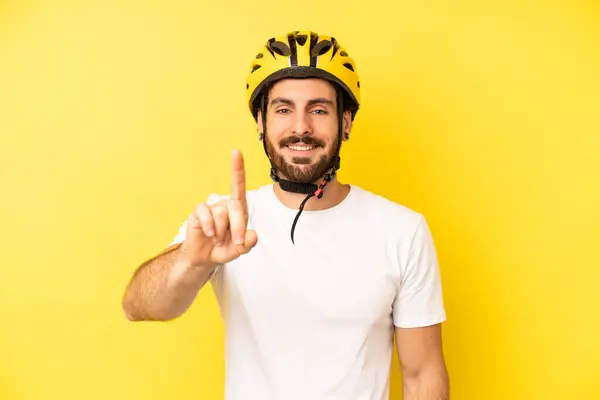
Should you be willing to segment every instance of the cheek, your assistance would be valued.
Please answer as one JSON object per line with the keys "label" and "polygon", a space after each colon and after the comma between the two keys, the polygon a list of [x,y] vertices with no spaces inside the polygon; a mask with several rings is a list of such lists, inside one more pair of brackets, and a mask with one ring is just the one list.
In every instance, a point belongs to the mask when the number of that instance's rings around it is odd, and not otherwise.
{"label": "cheek", "polygon": [[289,130],[288,123],[280,118],[272,118],[269,120],[267,120],[267,130],[268,134],[272,140],[278,140],[282,138]]}
{"label": "cheek", "polygon": [[314,125],[314,133],[319,137],[323,139],[330,144],[337,140],[338,133],[337,124],[337,120],[333,119],[325,119],[321,120],[315,121]]}
{"label": "cheek", "polygon": [[332,112],[327,115],[317,115],[313,116],[312,121],[311,120],[313,126],[323,129],[331,130],[337,128],[337,117]]}

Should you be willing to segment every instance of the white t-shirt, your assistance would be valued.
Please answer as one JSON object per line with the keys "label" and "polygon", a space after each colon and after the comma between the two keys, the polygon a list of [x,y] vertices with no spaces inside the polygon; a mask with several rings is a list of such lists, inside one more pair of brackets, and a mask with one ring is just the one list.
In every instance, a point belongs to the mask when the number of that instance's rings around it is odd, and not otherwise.
{"label": "white t-shirt", "polygon": [[[294,245],[291,241],[290,232],[297,210],[285,207],[276,197],[271,184],[247,192],[249,219],[248,228],[257,230],[258,243],[251,252],[217,269],[211,281],[225,325],[226,375],[225,400],[388,400],[394,327],[421,327],[443,322],[446,318],[436,251],[429,229],[423,216],[405,207],[353,185],[348,195],[338,206],[319,211],[303,211],[296,226]],[[182,242],[185,237],[185,223],[172,243]],[[207,203],[211,204],[227,196],[212,195]]]}

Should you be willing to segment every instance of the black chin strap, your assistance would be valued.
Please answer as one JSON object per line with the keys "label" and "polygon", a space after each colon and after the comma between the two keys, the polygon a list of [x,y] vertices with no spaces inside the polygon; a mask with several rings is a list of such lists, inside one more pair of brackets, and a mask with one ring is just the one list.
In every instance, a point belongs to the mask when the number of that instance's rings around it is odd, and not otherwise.
{"label": "black chin strap", "polygon": [[[294,234],[296,225],[299,218],[304,209],[304,207],[308,200],[313,197],[317,197],[319,200],[323,195],[323,191],[325,186],[332,180],[335,175],[335,168],[331,168],[329,173],[326,174],[322,182],[319,186],[312,184],[316,189],[308,194],[306,198],[302,202],[299,207],[299,210],[293,222],[291,232],[291,240],[295,245],[294,238]],[[282,186],[283,191],[284,190]]]}
{"label": "black chin strap", "polygon": [[279,183],[282,190],[293,193],[308,194],[314,193],[318,188],[317,184],[303,183],[293,182],[281,179],[276,176],[275,181]]}
{"label": "black chin strap", "polygon": [[338,132],[338,142],[333,165],[325,175],[320,185],[317,185],[313,183],[295,182],[283,179],[277,176],[276,170],[267,149],[266,140],[266,96],[262,96],[261,101],[261,111],[263,130],[262,138],[264,150],[271,164],[270,176],[273,181],[278,183],[282,190],[293,193],[305,194],[307,195],[300,205],[299,210],[293,222],[291,230],[291,239],[294,244],[294,234],[298,219],[302,213],[306,204],[310,198],[315,197],[319,199],[322,198],[325,186],[335,177],[337,171],[340,167],[341,160],[339,155],[343,136],[343,95],[341,89],[338,92],[338,123],[339,127]]}

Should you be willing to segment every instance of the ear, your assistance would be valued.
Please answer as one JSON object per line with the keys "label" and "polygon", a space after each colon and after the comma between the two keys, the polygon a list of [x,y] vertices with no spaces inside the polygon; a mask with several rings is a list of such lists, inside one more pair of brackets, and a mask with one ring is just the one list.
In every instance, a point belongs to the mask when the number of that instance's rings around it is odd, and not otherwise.
{"label": "ear", "polygon": [[264,131],[262,115],[262,110],[259,109],[257,113],[257,124],[258,128],[259,140],[262,140],[264,136]]}
{"label": "ear", "polygon": [[351,112],[347,111],[343,113],[343,141],[348,141],[349,139],[350,132],[352,127],[352,117]]}

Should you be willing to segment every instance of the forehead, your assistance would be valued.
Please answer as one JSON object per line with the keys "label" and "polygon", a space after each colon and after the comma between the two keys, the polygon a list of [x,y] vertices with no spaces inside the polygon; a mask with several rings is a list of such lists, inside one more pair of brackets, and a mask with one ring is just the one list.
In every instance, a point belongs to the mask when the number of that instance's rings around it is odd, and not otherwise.
{"label": "forehead", "polygon": [[307,101],[314,98],[325,98],[335,102],[336,92],[334,86],[329,82],[325,80],[316,78],[295,79],[289,78],[276,82],[271,88],[269,92],[269,98],[271,99],[281,97],[294,101]]}

